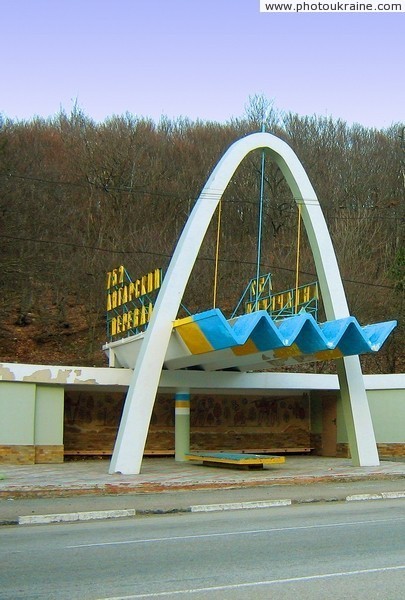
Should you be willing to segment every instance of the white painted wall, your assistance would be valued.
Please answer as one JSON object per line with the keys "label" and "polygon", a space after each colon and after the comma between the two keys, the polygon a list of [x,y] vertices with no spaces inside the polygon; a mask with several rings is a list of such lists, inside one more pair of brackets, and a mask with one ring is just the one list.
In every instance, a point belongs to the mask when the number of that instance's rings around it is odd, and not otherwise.
{"label": "white painted wall", "polygon": [[[405,389],[400,390],[373,390],[367,392],[374,429],[377,443],[405,443]],[[404,388],[405,386],[405,377],[404,379]]]}
{"label": "white painted wall", "polygon": [[34,445],[35,394],[36,396],[36,388],[35,384],[16,384],[9,382],[1,382],[0,389],[0,445]]}
{"label": "white painted wall", "polygon": [[46,386],[36,385],[35,415],[34,432],[35,430],[34,441],[35,445],[63,445],[64,406],[64,388],[56,386]]}

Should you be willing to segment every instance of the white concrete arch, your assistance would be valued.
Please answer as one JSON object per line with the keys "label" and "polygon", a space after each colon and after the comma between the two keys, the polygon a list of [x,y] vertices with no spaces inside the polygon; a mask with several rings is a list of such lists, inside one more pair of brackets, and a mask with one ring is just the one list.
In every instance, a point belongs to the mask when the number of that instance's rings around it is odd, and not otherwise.
{"label": "white concrete arch", "polygon": [[[218,163],[204,187],[182,232],[163,282],[136,364],[127,396],[110,467],[110,473],[119,472],[126,474],[139,474],[147,435],[162,368],[172,330],[185,289],[205,234],[219,202],[232,176],[241,162],[251,151],[264,148],[281,169],[297,203],[302,205],[301,213],[313,254],[323,300],[328,321],[349,316],[346,298],[332,243],[323,214],[314,190],[304,169],[294,152],[285,142],[269,133],[256,133],[247,136],[231,145]],[[353,462],[362,466],[374,466],[379,464],[373,428],[358,356],[337,360],[343,408]]]}

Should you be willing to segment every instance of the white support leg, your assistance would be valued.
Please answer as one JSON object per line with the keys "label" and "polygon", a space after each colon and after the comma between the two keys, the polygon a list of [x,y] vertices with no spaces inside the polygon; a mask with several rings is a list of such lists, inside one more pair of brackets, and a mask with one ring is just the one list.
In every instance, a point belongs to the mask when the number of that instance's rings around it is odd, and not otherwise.
{"label": "white support leg", "polygon": [[344,418],[347,431],[349,447],[351,454],[352,462],[354,466],[378,466],[380,463],[376,444],[367,395],[365,390],[363,377],[358,356],[350,356],[336,361]]}

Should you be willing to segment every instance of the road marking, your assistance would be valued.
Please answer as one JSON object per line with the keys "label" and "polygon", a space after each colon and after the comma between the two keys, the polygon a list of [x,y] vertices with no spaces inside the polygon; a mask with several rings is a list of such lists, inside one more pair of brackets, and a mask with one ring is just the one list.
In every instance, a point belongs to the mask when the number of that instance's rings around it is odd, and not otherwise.
{"label": "road marking", "polygon": [[179,590],[140,594],[99,598],[98,600],[134,600],[144,598],[155,598],[176,595],[182,595],[198,593],[204,593],[233,590],[258,587],[296,583],[342,577],[346,577],[404,570],[405,565],[393,566],[369,569],[320,574],[298,577],[270,580],[255,582],[248,582],[236,584]]}
{"label": "road marking", "polygon": [[125,545],[147,543],[159,543],[167,541],[178,541],[194,539],[215,538],[221,537],[240,536],[257,534],[315,529],[320,529],[358,525],[383,523],[400,521],[405,520],[405,516],[402,517],[383,519],[336,523],[289,527],[273,528],[255,530],[251,530],[224,532],[205,534],[198,534],[182,536],[175,536],[155,538],[146,538],[134,540],[126,540],[110,542],[104,542],[70,545],[63,547],[67,549],[71,549],[120,545]]}

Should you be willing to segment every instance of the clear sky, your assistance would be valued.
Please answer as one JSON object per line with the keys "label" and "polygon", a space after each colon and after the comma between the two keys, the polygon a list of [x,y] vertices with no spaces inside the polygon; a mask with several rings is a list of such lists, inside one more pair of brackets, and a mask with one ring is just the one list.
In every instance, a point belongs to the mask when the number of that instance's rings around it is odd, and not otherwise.
{"label": "clear sky", "polygon": [[263,94],[280,110],[296,112],[301,115],[327,115],[372,127],[382,128],[405,120],[405,13],[337,14],[260,13],[258,0],[0,0],[1,40],[0,113],[14,119],[30,119],[33,115],[52,116],[62,107],[69,113],[76,101],[88,116],[100,122],[113,114],[130,113],[159,120],[160,116],[197,118],[223,122],[243,114],[250,95]]}

